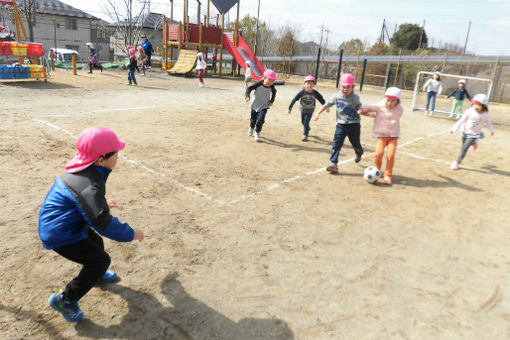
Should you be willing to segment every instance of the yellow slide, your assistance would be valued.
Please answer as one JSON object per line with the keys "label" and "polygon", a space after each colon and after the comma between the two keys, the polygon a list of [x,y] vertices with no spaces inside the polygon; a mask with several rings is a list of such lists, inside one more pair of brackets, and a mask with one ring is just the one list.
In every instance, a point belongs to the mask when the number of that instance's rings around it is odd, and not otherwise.
{"label": "yellow slide", "polygon": [[170,74],[185,74],[190,72],[195,64],[196,60],[197,50],[191,50],[181,49],[179,53],[178,58],[176,62],[172,68],[167,72]]}

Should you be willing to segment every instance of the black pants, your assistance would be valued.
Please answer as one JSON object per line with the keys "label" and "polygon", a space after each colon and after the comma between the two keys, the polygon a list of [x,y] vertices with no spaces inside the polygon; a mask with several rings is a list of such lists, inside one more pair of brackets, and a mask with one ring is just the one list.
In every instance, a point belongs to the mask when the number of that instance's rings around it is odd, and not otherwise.
{"label": "black pants", "polygon": [[95,63],[94,64],[89,62],[89,65],[90,73],[92,73],[93,67],[97,69],[100,69],[102,73],[103,70],[103,67],[102,66],[99,62]]}
{"label": "black pants", "polygon": [[105,273],[111,262],[110,256],[104,250],[104,246],[102,238],[90,227],[88,234],[88,238],[73,244],[60,247],[54,249],[55,252],[69,260],[84,265],[78,276],[68,283],[64,291],[63,295],[66,300],[77,301],[83,297],[98,281]]}

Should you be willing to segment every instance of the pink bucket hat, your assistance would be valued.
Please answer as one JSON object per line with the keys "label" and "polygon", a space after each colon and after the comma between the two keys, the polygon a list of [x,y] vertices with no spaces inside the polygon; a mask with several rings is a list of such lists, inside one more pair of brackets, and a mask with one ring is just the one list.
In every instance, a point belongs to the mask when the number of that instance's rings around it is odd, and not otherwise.
{"label": "pink bucket hat", "polygon": [[268,78],[274,80],[276,79],[276,75],[275,71],[271,70],[272,69],[268,69],[264,72],[263,76]]}
{"label": "pink bucket hat", "polygon": [[98,127],[91,127],[84,130],[80,135],[76,143],[77,153],[65,167],[66,172],[75,173],[84,170],[96,161],[101,156],[111,152],[115,152],[124,149],[126,143],[120,140],[119,140],[115,133],[109,129]]}
{"label": "pink bucket hat", "polygon": [[135,49],[132,49],[129,51],[131,56],[134,57],[135,57],[136,51]]}

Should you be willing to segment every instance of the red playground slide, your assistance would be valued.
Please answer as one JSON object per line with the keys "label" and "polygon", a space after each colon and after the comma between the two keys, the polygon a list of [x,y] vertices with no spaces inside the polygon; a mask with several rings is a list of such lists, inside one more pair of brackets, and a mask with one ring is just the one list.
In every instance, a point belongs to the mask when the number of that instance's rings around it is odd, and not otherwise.
{"label": "red playground slide", "polygon": [[[254,81],[258,81],[262,79],[265,68],[259,61],[241,36],[238,37],[238,47],[236,48],[233,41],[233,33],[225,33],[223,39],[223,46],[232,56],[241,67],[246,70],[246,62],[249,62],[252,72],[252,77]],[[277,79],[276,82],[277,85],[282,85],[286,82],[281,79]]]}

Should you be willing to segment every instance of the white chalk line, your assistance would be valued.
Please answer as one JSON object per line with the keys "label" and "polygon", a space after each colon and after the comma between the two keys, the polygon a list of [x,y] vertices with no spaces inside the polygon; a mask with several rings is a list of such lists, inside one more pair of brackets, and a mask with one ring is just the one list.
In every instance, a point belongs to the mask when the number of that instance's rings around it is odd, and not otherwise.
{"label": "white chalk line", "polygon": [[[137,107],[117,108],[108,108],[100,109],[89,111],[84,111],[71,113],[67,113],[53,114],[45,115],[45,117],[68,117],[72,116],[89,114],[98,113],[104,113],[120,111],[146,110],[150,109],[167,108],[169,105],[154,105],[152,106],[141,106]],[[194,106],[197,104],[191,103],[186,103],[181,101],[170,99],[171,102],[179,104],[183,106]]]}
{"label": "white chalk line", "polygon": [[[159,176],[185,190],[212,201],[217,204],[222,205],[230,205],[235,204],[266,192],[269,192],[281,187],[282,184],[288,184],[307,177],[312,176],[325,171],[325,167],[307,172],[302,176],[298,175],[267,186],[266,188],[246,195],[242,195],[238,198],[227,202],[227,201],[219,199],[215,199],[210,195],[202,192],[194,188],[185,185],[139,162],[129,159],[121,154],[119,157],[125,160],[129,163],[133,165],[141,168],[152,174]],[[63,132],[75,138],[79,137],[67,130],[49,122],[38,119],[32,118],[33,120]],[[404,152],[399,150],[398,152],[418,159],[431,161],[444,164],[450,164],[450,162],[421,156],[411,153]],[[425,139],[424,137],[418,137],[396,147],[397,149]],[[354,161],[354,157],[338,162],[341,165]],[[433,133],[426,135],[429,137],[444,134],[448,132],[448,130],[437,133]],[[363,158],[373,154],[375,152],[363,154]],[[463,168],[473,170],[473,168],[463,165]],[[362,144],[373,147],[375,146],[364,142]],[[488,173],[498,175],[492,172]]]}
{"label": "white chalk line", "polygon": [[[200,191],[194,188],[186,186],[171,178],[170,178],[164,174],[157,171],[141,163],[134,160],[130,159],[123,155],[119,155],[119,159],[120,158],[135,166],[143,169],[150,173],[158,176],[170,181],[181,188],[188,191],[205,198],[209,200],[213,200],[211,196]],[[35,121],[48,126],[52,128],[56,129],[65,133],[76,139],[79,137],[68,130],[46,121],[34,118],[31,118]]]}

